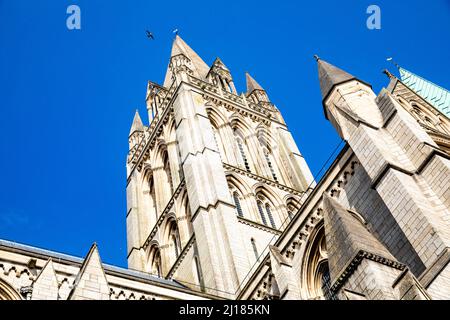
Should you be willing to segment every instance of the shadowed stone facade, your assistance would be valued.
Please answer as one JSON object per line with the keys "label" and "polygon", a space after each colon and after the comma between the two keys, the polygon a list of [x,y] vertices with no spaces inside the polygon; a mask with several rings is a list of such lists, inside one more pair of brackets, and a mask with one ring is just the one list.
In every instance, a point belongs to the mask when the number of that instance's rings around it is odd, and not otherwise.
{"label": "shadowed stone facade", "polygon": [[450,299],[450,122],[448,118],[387,71],[391,83],[376,96],[369,84],[316,56],[325,115],[345,142],[344,147],[320,181],[316,183],[279,110],[270,100],[267,91],[251,76],[246,73],[247,91],[240,94],[236,91],[231,72],[219,57],[209,67],[178,35],[174,41],[164,84],[148,83],[146,99],[149,123],[146,127],[137,111],[129,135],[129,152],[127,158],[127,202],[126,225],[128,248],[128,270],[102,264],[97,246],[93,245],[84,259],[77,258],[4,241],[0,241],[0,298],[7,299],[334,299],[389,299]]}

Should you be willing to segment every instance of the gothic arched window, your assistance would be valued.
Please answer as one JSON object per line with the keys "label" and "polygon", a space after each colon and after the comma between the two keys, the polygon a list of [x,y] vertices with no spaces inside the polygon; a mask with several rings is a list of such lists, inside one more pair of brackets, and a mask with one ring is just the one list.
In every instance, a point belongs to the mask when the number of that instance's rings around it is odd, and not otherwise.
{"label": "gothic arched window", "polygon": [[337,300],[337,297],[331,289],[331,281],[326,244],[325,234],[323,224],[316,229],[317,231],[312,233],[311,245],[306,250],[307,263],[306,268],[306,282],[310,297],[316,299]]}
{"label": "gothic arched window", "polygon": [[22,299],[20,295],[6,280],[0,279],[0,301],[3,300],[20,300]]}
{"label": "gothic arched window", "polygon": [[266,161],[271,172],[272,177],[274,180],[274,181],[278,182],[278,179],[272,164],[271,157],[271,156],[267,150],[264,150],[264,154],[266,159]]}
{"label": "gothic arched window", "polygon": [[275,221],[272,212],[272,204],[261,194],[257,196],[257,205],[260,216],[262,221],[264,225],[269,226],[268,222],[270,222],[270,226],[275,229],[276,227]]}
{"label": "gothic arched window", "polygon": [[178,258],[181,251],[180,235],[179,234],[178,227],[175,221],[173,220],[169,225],[169,233],[168,242],[170,246],[171,252],[171,257],[173,262]]}
{"label": "gothic arched window", "polygon": [[170,188],[170,194],[172,197],[173,191],[174,193],[173,186],[172,177],[170,167],[169,159],[167,151],[164,151],[162,159],[163,163],[163,167],[165,174],[166,178],[166,182],[167,182]]}
{"label": "gothic arched window", "polygon": [[233,198],[236,208],[236,209],[238,216],[243,217],[244,217],[240,201],[239,196],[239,195],[235,190],[233,193]]}
{"label": "gothic arched window", "polygon": [[162,271],[161,256],[159,248],[157,246],[153,246],[151,250],[150,251],[150,273],[159,277],[162,277]]}
{"label": "gothic arched window", "polygon": [[299,206],[297,200],[296,200],[292,198],[287,201],[287,211],[289,219],[292,220],[295,214],[298,210]]}
{"label": "gothic arched window", "polygon": [[178,243],[178,238],[177,240],[176,235],[172,235],[171,238],[172,245],[174,249],[174,253],[176,258],[178,258],[179,254]]}
{"label": "gothic arched window", "polygon": [[158,215],[156,203],[156,199],[155,186],[153,174],[150,172],[146,178],[145,177],[143,188],[144,200],[145,204],[144,205],[146,210],[148,210],[148,217],[153,218],[150,217],[154,216],[156,220],[155,219],[155,223],[158,219]]}
{"label": "gothic arched window", "polygon": [[271,208],[269,203],[266,203],[265,208],[266,208],[266,212],[272,227],[275,228],[276,228],[276,226],[272,215]]}
{"label": "gothic arched window", "polygon": [[278,182],[278,178],[276,170],[274,166],[273,156],[268,140],[267,135],[269,134],[264,130],[260,130],[258,133],[258,140],[264,156],[265,160],[266,163],[270,171],[271,176],[274,181]]}
{"label": "gothic arched window", "polygon": [[251,238],[251,242],[253,251],[255,256],[255,258],[258,262],[259,256],[258,251],[256,246],[256,242],[255,242],[254,238]]}
{"label": "gothic arched window", "polygon": [[335,296],[332,294],[331,287],[331,280],[329,268],[328,263],[328,261],[325,261],[319,265],[318,270],[318,275],[320,279],[321,290],[323,295],[326,300],[335,300]]}
{"label": "gothic arched window", "polygon": [[248,160],[246,153],[245,144],[243,137],[235,130],[234,129],[234,134],[237,145],[243,162],[244,162],[244,165],[247,172],[251,172],[250,166]]}
{"label": "gothic arched window", "polygon": [[267,222],[264,211],[262,202],[258,200],[257,203],[258,210],[263,224],[267,226],[268,225]]}

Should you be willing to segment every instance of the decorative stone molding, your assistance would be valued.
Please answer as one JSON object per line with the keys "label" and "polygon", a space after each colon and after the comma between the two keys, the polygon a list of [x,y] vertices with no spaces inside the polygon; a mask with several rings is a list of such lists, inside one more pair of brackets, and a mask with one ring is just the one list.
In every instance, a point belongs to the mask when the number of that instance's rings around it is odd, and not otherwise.
{"label": "decorative stone molding", "polygon": [[[296,235],[285,248],[283,248],[281,252],[288,258],[293,259],[295,253],[300,247],[302,243],[306,242],[311,232],[315,227],[323,218],[322,202],[319,201],[306,219],[302,223],[302,225]],[[333,197],[338,197],[340,193],[348,183],[350,179],[354,174],[359,163],[354,156],[352,159],[349,159],[348,164],[343,168],[338,176],[332,181],[326,191]],[[301,207],[297,213],[302,212],[303,208]]]}
{"label": "decorative stone molding", "polygon": [[[323,220],[323,214],[322,201],[320,198],[305,219],[301,222],[300,226],[287,244],[280,248],[280,252],[290,261],[292,261],[295,255],[301,248],[304,244],[308,243],[311,233]],[[340,172],[333,180],[326,189],[329,194],[334,197],[338,197],[342,190],[349,182],[359,164],[355,156],[350,157],[347,162],[347,163],[340,171]],[[257,286],[261,292],[258,296],[256,289],[250,296],[253,299],[261,299],[263,291],[265,280],[261,280]],[[267,263],[267,256],[263,260],[259,267],[255,269],[255,273],[263,271],[262,265]],[[266,269],[267,269],[265,277],[271,272],[271,267],[269,263]],[[295,215],[298,215],[303,212],[304,208],[302,206]],[[280,234],[280,236],[287,232],[292,232],[291,227]],[[251,281],[245,285],[247,287]]]}
{"label": "decorative stone molding", "polygon": [[237,216],[239,222],[246,225],[265,231],[273,234],[278,236],[279,235],[283,232],[281,231],[262,224],[252,221],[242,217]]}
{"label": "decorative stone molding", "polygon": [[360,250],[355,256],[342,273],[337,280],[336,279],[331,288],[331,291],[336,294],[341,287],[346,281],[354,272],[360,264],[364,258],[371,260],[390,267],[403,271],[406,267],[406,265],[396,261],[362,250]]}
{"label": "decorative stone molding", "polygon": [[304,195],[305,193],[281,184],[263,177],[244,170],[226,163],[223,163],[224,168],[227,170],[241,174],[249,177],[257,181],[264,183],[264,184],[276,187],[281,190],[288,192],[294,195],[300,196],[300,197]]}
{"label": "decorative stone molding", "polygon": [[[156,296],[155,295],[151,295],[147,293],[141,292],[134,290],[130,290],[118,288],[110,288],[110,299],[113,300],[156,300]],[[164,299],[164,297],[157,297],[160,299]]]}

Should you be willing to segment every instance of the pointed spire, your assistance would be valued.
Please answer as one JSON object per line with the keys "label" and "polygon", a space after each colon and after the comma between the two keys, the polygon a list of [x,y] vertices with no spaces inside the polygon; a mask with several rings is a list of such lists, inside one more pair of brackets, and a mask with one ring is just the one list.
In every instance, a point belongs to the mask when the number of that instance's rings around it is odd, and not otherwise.
{"label": "pointed spire", "polygon": [[323,99],[325,99],[335,86],[356,79],[354,76],[321,59],[316,55],[314,57],[318,64],[318,71],[319,75],[320,87]]}
{"label": "pointed spire", "polygon": [[86,299],[97,300],[108,300],[110,291],[98,250],[97,244],[95,242],[91,247],[86,257],[74,282],[72,290],[69,295],[68,300],[82,300]]}
{"label": "pointed spire", "polygon": [[58,300],[58,289],[59,291],[58,282],[51,257],[49,258],[46,263],[37,276],[32,285],[33,287],[32,295],[31,300]]}
{"label": "pointed spire", "polygon": [[229,72],[229,70],[223,62],[218,56],[214,61],[213,64],[213,66],[219,66]]}
{"label": "pointed spire", "polygon": [[[210,68],[208,66],[192,48],[187,45],[185,41],[178,35],[176,35],[172,47],[171,58],[177,55],[182,54],[191,60],[194,69],[193,71],[196,76],[202,79],[206,77]],[[164,87],[169,87],[171,80],[171,72],[168,68],[164,82]]]}
{"label": "pointed spire", "polygon": [[255,90],[260,90],[265,91],[256,81],[256,80],[252,78],[248,72],[246,72],[246,80],[247,90],[247,94],[249,94]]}
{"label": "pointed spire", "polygon": [[323,197],[325,231],[329,263],[332,279],[337,279],[346,267],[356,256],[361,250],[367,252],[381,256],[381,257],[395,261],[395,259],[390,253],[368,230],[365,226],[362,218],[355,213],[347,209],[339,202],[324,192]]}
{"label": "pointed spire", "polygon": [[132,125],[130,131],[129,136],[130,136],[136,131],[144,131],[144,126],[143,124],[140,116],[138,110],[136,110]]}

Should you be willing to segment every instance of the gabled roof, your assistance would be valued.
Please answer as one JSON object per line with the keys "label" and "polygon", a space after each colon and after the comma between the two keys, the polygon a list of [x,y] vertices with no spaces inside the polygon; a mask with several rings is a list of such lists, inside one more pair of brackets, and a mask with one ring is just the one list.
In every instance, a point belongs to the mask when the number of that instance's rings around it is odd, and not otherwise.
{"label": "gabled roof", "polygon": [[448,117],[450,118],[450,92],[446,89],[439,86],[399,66],[400,77],[401,81],[408,87],[419,95],[437,109]]}

